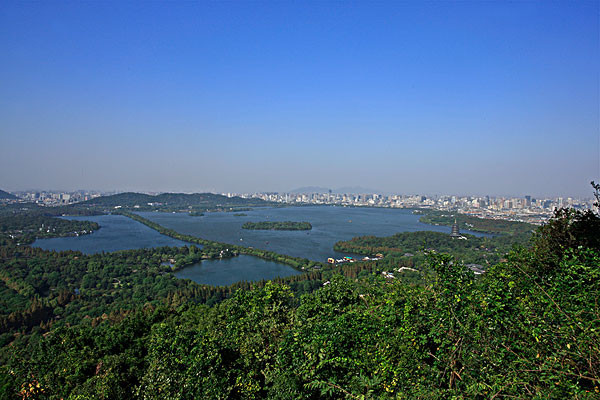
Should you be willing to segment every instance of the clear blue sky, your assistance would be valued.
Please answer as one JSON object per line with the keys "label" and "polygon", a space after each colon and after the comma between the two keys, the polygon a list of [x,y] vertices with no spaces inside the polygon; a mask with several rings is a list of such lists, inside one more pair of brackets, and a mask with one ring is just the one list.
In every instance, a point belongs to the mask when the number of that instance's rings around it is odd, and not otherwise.
{"label": "clear blue sky", "polygon": [[591,196],[589,180],[600,180],[599,83],[599,2],[422,2],[53,2],[1,2],[0,10],[0,189],[17,190],[31,188],[169,191],[283,191],[308,185],[330,187],[361,186],[399,193],[512,194]]}

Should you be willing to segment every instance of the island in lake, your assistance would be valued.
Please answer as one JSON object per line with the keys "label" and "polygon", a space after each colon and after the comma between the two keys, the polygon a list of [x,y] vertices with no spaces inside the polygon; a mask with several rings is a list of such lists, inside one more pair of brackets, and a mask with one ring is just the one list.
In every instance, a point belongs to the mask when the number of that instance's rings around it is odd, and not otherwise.
{"label": "island in lake", "polygon": [[312,225],[308,222],[278,221],[262,221],[260,222],[247,222],[242,225],[242,229],[255,230],[287,230],[291,231],[300,230],[312,230]]}

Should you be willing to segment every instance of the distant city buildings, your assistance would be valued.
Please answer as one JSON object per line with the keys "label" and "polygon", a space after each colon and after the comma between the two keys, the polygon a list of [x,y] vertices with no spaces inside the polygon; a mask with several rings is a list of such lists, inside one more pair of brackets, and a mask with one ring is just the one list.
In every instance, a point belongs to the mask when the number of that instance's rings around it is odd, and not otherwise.
{"label": "distant city buildings", "polygon": [[25,191],[13,192],[14,195],[18,197],[18,200],[13,200],[9,202],[33,202],[39,205],[48,206],[53,206],[66,205],[83,201],[102,196],[107,194],[97,191],[85,191],[82,190],[71,192],[51,191]]}
{"label": "distant city buildings", "polygon": [[[274,192],[252,193],[222,193],[228,197],[239,196],[245,198],[256,198],[268,201],[294,205],[307,204],[322,205],[359,206],[399,208],[416,208],[455,212],[483,218],[500,219],[540,224],[548,220],[556,208],[569,207],[580,209],[591,209],[593,205],[593,199],[579,199],[571,197],[543,198],[535,198],[529,195],[522,197],[465,196],[449,195],[430,196],[420,195],[387,195],[363,193],[350,193],[340,194],[329,191],[324,193],[282,193]],[[4,199],[0,201],[4,203],[19,202],[34,202],[40,205],[49,206],[67,205],[119,192],[86,191],[82,190],[71,192],[49,191],[28,191],[12,192],[19,198],[15,200]]]}
{"label": "distant city buildings", "polygon": [[522,197],[463,196],[449,195],[432,196],[418,195],[398,195],[360,194],[350,193],[346,194],[324,193],[278,193],[269,192],[265,193],[236,194],[245,198],[258,198],[268,201],[292,204],[325,204],[345,206],[366,206],[400,208],[417,208],[456,212],[483,218],[502,219],[540,224],[548,220],[556,208],[565,207],[570,207],[578,209],[591,209],[593,205],[593,199],[578,199],[570,197],[544,198],[535,198],[529,195]]}

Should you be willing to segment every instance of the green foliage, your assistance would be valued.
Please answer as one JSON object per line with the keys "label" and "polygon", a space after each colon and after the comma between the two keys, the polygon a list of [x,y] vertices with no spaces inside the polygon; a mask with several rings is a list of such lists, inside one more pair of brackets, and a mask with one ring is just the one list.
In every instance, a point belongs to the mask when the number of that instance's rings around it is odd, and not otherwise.
{"label": "green foliage", "polygon": [[208,246],[202,249],[195,246],[176,248],[165,247],[86,255],[76,252],[52,252],[30,247],[1,247],[0,294],[0,332],[13,334],[3,339],[9,343],[19,338],[18,332],[25,333],[37,329],[44,332],[54,327],[83,322],[97,324],[112,316],[116,318],[123,313],[149,303],[157,305],[166,301],[179,303],[191,298],[197,302],[217,301],[227,297],[234,288],[222,289],[201,286],[189,281],[176,279],[171,273],[174,269],[199,262],[203,259],[228,257],[234,255]]}
{"label": "green foliage", "polygon": [[268,283],[263,288],[250,291],[238,291],[232,298],[210,310],[205,308],[191,308],[182,316],[182,320],[192,319],[195,323],[180,325],[161,324],[155,327],[151,339],[148,370],[138,390],[138,395],[145,399],[163,399],[165,395],[177,399],[218,398],[264,398],[266,384],[274,372],[272,361],[278,350],[277,345],[284,330],[288,326],[291,315],[293,297],[288,288]]}
{"label": "green foliage", "polygon": [[32,243],[37,238],[72,236],[76,236],[91,233],[95,230],[99,229],[99,225],[95,222],[87,221],[68,220],[49,216],[27,213],[4,213],[0,215],[0,244],[11,242]]}
{"label": "green foliage", "polygon": [[480,264],[485,268],[490,265],[496,264],[513,246],[526,244],[529,238],[528,234],[491,237],[478,237],[470,235],[464,235],[468,240],[455,239],[444,233],[426,231],[401,233],[388,237],[363,236],[354,238],[348,241],[337,242],[334,247],[336,251],[360,254],[371,256],[380,253],[392,258],[399,262],[410,259],[415,264],[423,266],[428,262],[424,254],[433,252],[450,254],[465,263],[473,263]]}
{"label": "green foliage", "polygon": [[73,205],[65,206],[59,206],[47,207],[38,205],[35,203],[10,203],[8,204],[0,204],[0,215],[8,215],[25,214],[31,216],[58,216],[69,215],[73,216],[78,215],[98,215],[99,213],[92,210],[81,208],[74,208]]}
{"label": "green foliage", "polygon": [[311,230],[312,226],[309,222],[277,221],[263,221],[259,222],[247,222],[242,225],[242,229],[255,230],[286,230],[290,231],[301,230]]}
{"label": "green foliage", "polygon": [[550,269],[555,268],[562,259],[565,253],[569,249],[575,249],[579,247],[590,248],[600,248],[600,219],[591,211],[581,211],[565,208],[556,210],[553,218],[546,224],[539,229],[534,236],[534,252],[540,263],[539,268]]}
{"label": "green foliage", "polygon": [[230,207],[230,208],[225,210],[225,212],[231,212],[235,213],[234,216],[237,216],[246,215],[238,212],[245,211],[250,211],[253,209],[249,207]]}
{"label": "green foliage", "polygon": [[246,210],[253,206],[262,206],[272,204],[260,199],[247,199],[235,196],[231,197],[216,194],[208,193],[182,194],[184,193],[165,193],[157,195],[152,195],[128,192],[107,196],[102,196],[68,206],[72,209],[89,209],[104,212],[112,210],[118,207],[123,210],[156,211],[189,211],[200,214],[204,211],[229,211]]}
{"label": "green foliage", "polygon": [[[180,262],[208,250],[193,247],[152,249],[86,256],[76,252],[52,253],[26,247],[0,247],[3,303],[21,311],[19,324],[0,353],[0,398],[194,399],[198,398],[275,399],[415,399],[482,399],[486,398],[591,399],[600,397],[600,309],[600,256],[596,215],[559,212],[533,239],[530,248],[517,248],[478,279],[455,257],[430,251],[427,257],[428,267],[420,286],[371,274],[393,259],[393,251],[382,260],[335,269],[324,269],[277,282],[216,289],[175,280],[162,262],[172,258]],[[218,296],[213,305],[202,304],[211,289]],[[348,274],[350,268],[363,268],[362,280]],[[79,296],[72,292],[75,287],[82,288]],[[300,299],[293,292],[306,291]]]}
{"label": "green foliage", "polygon": [[513,221],[481,218],[458,213],[450,214],[447,212],[432,210],[427,210],[424,215],[420,217],[419,221],[427,224],[438,225],[452,226],[456,220],[461,229],[465,229],[480,232],[498,234],[528,234],[535,230],[535,226],[524,222]]}

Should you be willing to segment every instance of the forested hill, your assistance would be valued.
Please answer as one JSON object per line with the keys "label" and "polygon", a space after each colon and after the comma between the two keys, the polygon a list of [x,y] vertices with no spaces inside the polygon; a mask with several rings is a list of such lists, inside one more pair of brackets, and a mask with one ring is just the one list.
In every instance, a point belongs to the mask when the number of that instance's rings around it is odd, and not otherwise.
{"label": "forested hill", "polygon": [[0,199],[17,199],[17,197],[12,194],[2,190],[0,190]]}
{"label": "forested hill", "polygon": [[241,207],[258,206],[266,206],[271,204],[261,199],[247,199],[235,196],[229,197],[217,194],[207,193],[183,194],[185,193],[164,193],[157,195],[151,195],[139,193],[127,192],[108,196],[103,196],[75,204],[73,207],[78,208],[86,207],[101,208],[113,208],[119,206],[123,208],[134,208],[144,210],[154,210],[175,211],[183,208],[196,210],[237,209]]}
{"label": "forested hill", "polygon": [[484,269],[491,265],[498,263],[515,245],[526,245],[530,239],[531,235],[525,234],[505,235],[493,237],[478,237],[471,235],[465,235],[466,240],[455,239],[446,233],[425,231],[407,232],[399,233],[389,237],[380,237],[370,236],[356,237],[350,240],[337,242],[333,249],[337,251],[371,256],[379,253],[397,259],[399,263],[402,259],[410,260],[413,265],[422,265],[427,263],[427,253],[432,252],[451,254],[458,260],[466,264],[473,263],[480,264]]}

